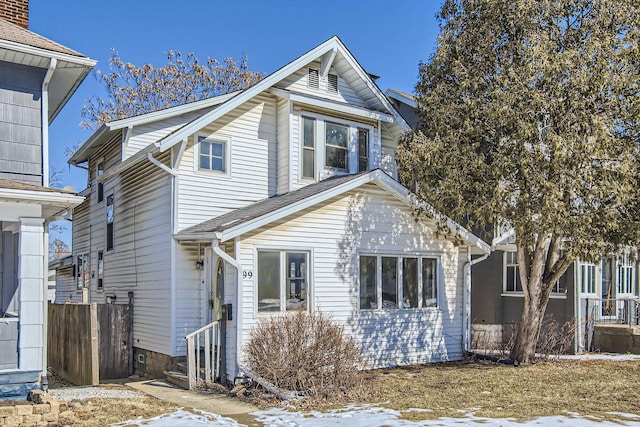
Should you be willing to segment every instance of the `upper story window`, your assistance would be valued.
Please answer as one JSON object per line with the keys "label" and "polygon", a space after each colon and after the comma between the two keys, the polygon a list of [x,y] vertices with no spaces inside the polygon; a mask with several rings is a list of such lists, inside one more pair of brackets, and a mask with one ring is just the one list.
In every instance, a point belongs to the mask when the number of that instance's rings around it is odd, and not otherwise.
{"label": "upper story window", "polygon": [[354,173],[369,170],[371,166],[371,137],[374,127],[319,115],[312,113],[301,113],[300,119],[301,124],[300,144],[301,148],[300,163],[301,177],[307,179],[322,179],[318,174],[318,169],[326,168],[333,171]]}
{"label": "upper story window", "polygon": [[106,250],[109,251],[114,248],[114,195],[112,194],[106,197]]}
{"label": "upper story window", "polygon": [[98,290],[102,290],[103,288],[104,280],[104,255],[102,250],[101,250],[97,252],[97,286]]}
{"label": "upper story window", "polygon": [[366,129],[358,128],[358,172],[362,172],[369,169],[369,131]]}
{"label": "upper story window", "polygon": [[438,289],[442,286],[437,273],[438,259],[430,257],[410,256],[362,255],[360,259],[360,309],[433,308],[438,308],[438,295],[442,292]]}
{"label": "upper story window", "polygon": [[328,167],[345,170],[349,170],[349,128],[346,126],[329,122],[325,122],[325,143],[326,141],[325,165]]}
{"label": "upper story window", "polygon": [[90,276],[90,258],[88,254],[82,254],[77,256],[76,268],[77,282],[77,289],[80,290],[84,288],[89,286]]}
{"label": "upper story window", "polygon": [[[97,185],[97,202],[99,203],[103,201],[104,197],[104,186],[102,182],[98,182]],[[97,164],[96,173],[96,178],[98,179],[103,175],[104,171],[104,165],[103,161],[101,161]]]}
{"label": "upper story window", "polygon": [[302,177],[314,179],[315,177],[315,143],[316,121],[312,118],[302,116],[303,126],[303,134],[302,138],[303,142],[302,159]]}
{"label": "upper story window", "polygon": [[204,170],[226,172],[227,170],[227,145],[226,141],[220,140],[213,140],[203,137],[199,137],[198,141],[198,166],[200,170]]}

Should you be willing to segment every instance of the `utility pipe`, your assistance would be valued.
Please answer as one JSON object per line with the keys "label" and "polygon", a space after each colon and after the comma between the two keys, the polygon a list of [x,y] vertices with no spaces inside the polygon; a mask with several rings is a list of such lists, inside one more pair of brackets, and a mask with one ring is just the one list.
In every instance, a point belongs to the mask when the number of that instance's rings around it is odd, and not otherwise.
{"label": "utility pipe", "polygon": [[464,284],[463,287],[463,348],[466,352],[470,351],[471,344],[469,339],[471,334],[471,317],[469,314],[471,306],[470,295],[471,297],[471,267],[476,264],[485,260],[489,257],[490,253],[487,253],[475,259],[471,259],[471,246],[468,246],[468,261],[464,264],[463,269]]}
{"label": "utility pipe", "polygon": [[[219,243],[222,237],[220,233],[216,233],[216,238],[213,239],[211,245],[213,252],[225,261],[232,265],[237,271],[236,307],[234,311],[234,318],[236,322],[236,346],[235,369],[234,378],[238,373],[240,368],[239,363],[239,355],[241,344],[242,311],[241,306],[242,291],[241,293],[243,270],[242,265],[235,259],[230,256],[219,247]],[[238,256],[237,251],[235,256]]]}

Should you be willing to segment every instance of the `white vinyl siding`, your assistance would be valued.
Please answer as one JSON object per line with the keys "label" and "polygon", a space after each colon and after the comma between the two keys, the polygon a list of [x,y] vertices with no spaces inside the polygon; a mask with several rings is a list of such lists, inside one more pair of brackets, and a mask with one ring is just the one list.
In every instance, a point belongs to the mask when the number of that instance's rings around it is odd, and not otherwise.
{"label": "white vinyl siding", "polygon": [[277,115],[276,119],[277,127],[277,193],[281,194],[289,191],[290,177],[289,177],[291,165],[290,156],[290,144],[291,122],[290,118],[291,104],[288,100],[281,99],[277,99]]}
{"label": "white vinyl siding", "polygon": [[229,140],[230,151],[229,168],[226,175],[201,171],[194,165],[197,151],[194,147],[194,135],[189,140],[189,144],[183,155],[178,172],[178,218],[177,231],[266,198],[276,193],[277,166],[276,121],[276,104],[274,96],[260,95],[198,132],[198,135],[209,135],[212,139],[221,138]]}
{"label": "white vinyl siding", "polygon": [[[462,292],[463,282],[462,267],[467,258],[465,247],[457,247],[452,242],[438,240],[432,228],[416,223],[411,209],[372,183],[358,189],[257,230],[242,237],[240,259],[244,271],[256,271],[256,250],[285,249],[289,251],[310,251],[309,272],[312,283],[309,294],[311,309],[328,312],[354,336],[372,367],[392,366],[400,364],[453,360],[462,358]],[[442,306],[438,309],[420,310],[359,310],[358,285],[359,252],[409,256],[441,257],[440,272],[443,282]],[[245,278],[243,282],[243,340],[257,320],[256,279]]]}
{"label": "white vinyl siding", "polygon": [[[98,289],[97,273],[91,280],[89,302],[106,303],[107,297],[117,304],[127,304],[129,299],[128,292],[134,292],[134,347],[169,354],[173,352],[171,316],[171,257],[170,244],[174,241],[171,237],[171,180],[169,174],[149,162],[142,162],[131,169],[108,179],[104,184],[105,200],[109,194],[114,194],[114,249],[106,252],[106,203],[96,203],[97,197],[88,197],[81,207],[74,210],[74,256],[84,253],[89,254],[92,271],[98,264],[98,251],[103,251],[103,289]],[[120,140],[105,148],[105,172],[111,165],[119,162]],[[170,152],[156,157],[165,164],[169,164]],[[75,303],[82,301],[82,292],[73,295]],[[67,299],[67,294],[56,300]],[[92,188],[92,192],[97,192],[97,188]],[[90,209],[87,201],[91,201]]]}
{"label": "white vinyl siding", "polygon": [[190,121],[204,114],[212,108],[210,108],[188,113],[178,116],[169,118],[159,121],[133,127],[131,134],[126,144],[122,161],[127,159],[141,150],[163,138]]}
{"label": "white vinyl siding", "polygon": [[[320,70],[320,62],[315,62],[307,66],[302,68],[297,72],[279,82],[276,86],[284,89],[315,96],[320,96],[329,99],[347,103],[367,108],[366,102],[356,94],[347,81],[343,78],[338,78],[338,89],[335,93],[329,90],[329,82],[327,77],[319,77],[317,89],[309,79],[309,69]],[[339,72],[332,68],[329,73],[338,76]]]}

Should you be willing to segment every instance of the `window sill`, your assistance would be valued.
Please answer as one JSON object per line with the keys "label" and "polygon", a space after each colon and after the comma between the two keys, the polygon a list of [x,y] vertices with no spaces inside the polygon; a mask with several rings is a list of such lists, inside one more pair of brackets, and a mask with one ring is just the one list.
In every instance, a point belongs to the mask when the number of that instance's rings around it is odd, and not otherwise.
{"label": "window sill", "polygon": [[[525,295],[521,292],[504,292],[500,295],[503,297],[516,297],[523,298],[524,296]],[[567,299],[567,294],[565,293],[553,293],[550,295],[550,299]]]}
{"label": "window sill", "polygon": [[426,311],[443,311],[438,307],[424,307],[420,308],[390,308],[384,309],[386,308],[378,309],[358,309],[357,311],[360,313],[370,313],[374,314],[391,313],[399,313],[397,312],[406,313],[410,313]]}

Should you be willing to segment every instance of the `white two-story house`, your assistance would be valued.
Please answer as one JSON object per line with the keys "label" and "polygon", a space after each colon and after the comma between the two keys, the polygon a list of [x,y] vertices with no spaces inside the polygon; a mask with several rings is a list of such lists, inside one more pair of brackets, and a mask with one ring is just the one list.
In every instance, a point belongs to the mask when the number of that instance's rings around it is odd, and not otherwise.
{"label": "white two-story house", "polygon": [[197,102],[104,124],[70,159],[71,164],[87,165],[89,176],[85,202],[74,210],[73,246],[76,277],[57,289],[59,301],[87,299],[98,303],[126,303],[133,292],[133,341],[136,371],[158,376],[187,352],[187,335],[218,320],[221,336],[221,378],[231,380],[242,372],[242,350],[251,329],[262,318],[298,310],[326,311],[356,339],[370,367],[461,359],[468,334],[469,265],[472,255],[488,253],[489,246],[449,221],[456,238],[439,235],[433,219],[415,220],[410,192],[396,181],[394,154],[399,136],[410,128],[337,36],[333,37],[245,90]]}

